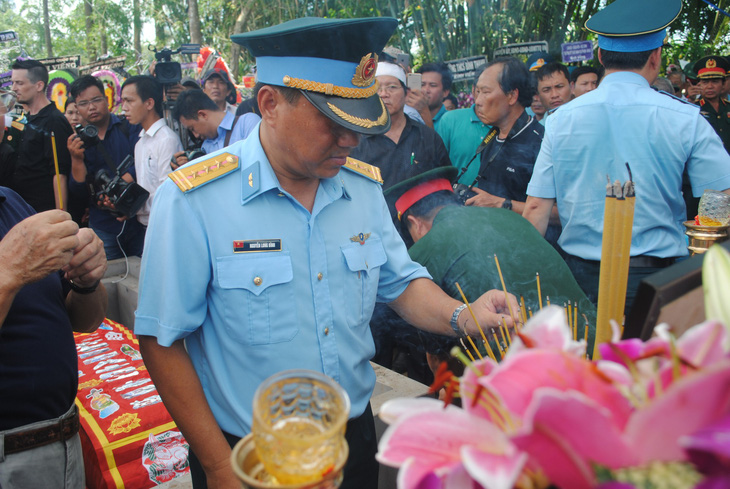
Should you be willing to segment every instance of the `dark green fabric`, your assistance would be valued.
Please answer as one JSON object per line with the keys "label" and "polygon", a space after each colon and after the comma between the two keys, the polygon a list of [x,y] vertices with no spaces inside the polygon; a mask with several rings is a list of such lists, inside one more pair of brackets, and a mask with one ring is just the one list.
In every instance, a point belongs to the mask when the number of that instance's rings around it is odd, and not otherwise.
{"label": "dark green fabric", "polygon": [[703,99],[700,102],[700,113],[710,124],[721,139],[726,150],[730,154],[730,103],[721,97],[719,104],[719,111],[715,110],[711,103],[707,102]]}
{"label": "dark green fabric", "polygon": [[426,267],[436,283],[451,296],[462,300],[455,283],[459,283],[470,303],[490,289],[503,290],[494,258],[496,253],[504,277],[507,290],[518,298],[524,297],[526,305],[536,313],[539,309],[536,279],[536,273],[540,273],[543,307],[547,305],[546,296],[550,297],[551,304],[561,305],[577,301],[579,310],[578,337],[582,339],[585,322],[581,314],[586,314],[589,322],[591,341],[595,330],[596,310],[580,288],[562,258],[529,222],[514,212],[503,209],[472,207],[447,206],[437,214],[431,230],[408,250],[411,258]]}

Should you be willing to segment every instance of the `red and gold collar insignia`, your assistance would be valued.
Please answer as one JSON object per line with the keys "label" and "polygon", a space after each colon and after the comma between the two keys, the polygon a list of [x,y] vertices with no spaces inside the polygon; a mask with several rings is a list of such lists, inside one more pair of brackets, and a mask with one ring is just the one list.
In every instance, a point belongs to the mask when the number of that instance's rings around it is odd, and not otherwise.
{"label": "red and gold collar insignia", "polygon": [[363,56],[358,66],[357,66],[354,74],[352,80],[353,85],[360,87],[366,87],[372,84],[375,76],[378,58],[376,54],[370,53],[364,56]]}
{"label": "red and gold collar insignia", "polygon": [[351,241],[361,243],[359,244],[364,245],[365,241],[370,237],[371,233],[364,234],[362,232],[357,235],[351,237],[350,239]]}

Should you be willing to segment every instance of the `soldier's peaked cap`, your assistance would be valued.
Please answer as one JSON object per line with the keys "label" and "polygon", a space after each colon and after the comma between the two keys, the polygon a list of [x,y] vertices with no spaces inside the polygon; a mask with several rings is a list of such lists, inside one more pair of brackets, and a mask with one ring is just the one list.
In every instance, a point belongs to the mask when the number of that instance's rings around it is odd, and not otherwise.
{"label": "soldier's peaked cap", "polygon": [[667,36],[666,29],[680,14],[682,6],[681,0],[616,0],[592,16],[585,24],[585,29],[598,34],[598,46],[605,50],[620,52],[640,52],[652,50],[663,45]]}
{"label": "soldier's peaked cap", "polygon": [[325,115],[337,123],[356,132],[366,134],[382,134],[390,128],[390,117],[377,92],[378,86],[375,74],[377,63],[377,55],[387,43],[397,26],[396,18],[329,19],[306,17],[251,32],[233,35],[232,41],[246,47],[256,59],[258,82],[262,83],[299,89],[310,102]]}
{"label": "soldier's peaked cap", "polygon": [[711,79],[724,79],[730,70],[730,64],[725,57],[712,55],[704,57],[694,63],[693,68],[700,80]]}

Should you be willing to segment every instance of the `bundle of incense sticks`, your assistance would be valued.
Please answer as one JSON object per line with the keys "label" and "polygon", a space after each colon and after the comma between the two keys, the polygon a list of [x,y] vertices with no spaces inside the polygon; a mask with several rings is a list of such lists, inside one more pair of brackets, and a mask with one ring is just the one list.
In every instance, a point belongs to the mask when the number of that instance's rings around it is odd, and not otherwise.
{"label": "bundle of incense sticks", "polygon": [[610,320],[616,320],[619,324],[623,323],[629,268],[630,252],[634,214],[635,196],[634,184],[631,179],[631,170],[626,163],[630,179],[622,185],[618,180],[611,184],[609,176],[606,188],[606,203],[604,213],[604,227],[599,281],[598,304],[596,326],[596,335],[592,358],[599,358],[600,354],[597,345],[611,340],[611,334]]}
{"label": "bundle of incense sticks", "polygon": [[[485,351],[492,360],[499,361],[506,355],[512,343],[512,338],[504,316],[502,318],[502,324],[491,330],[495,348],[493,349],[459,283],[455,284],[479,331]],[[531,308],[526,307],[524,296],[520,296],[518,315],[515,315],[509,300],[509,295],[499,262],[498,257],[494,255],[495,262],[506,301],[517,332],[519,333],[520,323],[524,324],[533,314]],[[589,326],[587,316],[582,313],[585,323],[583,338],[579,338],[578,318],[579,316],[578,301],[568,301],[564,306],[566,321],[571,331],[571,335],[574,341],[582,339],[588,342]],[[482,360],[483,356],[472,338],[466,335],[472,350],[468,348],[466,342],[460,337],[461,346],[473,362],[477,357]],[[536,273],[536,279],[539,305],[542,310],[542,293],[539,273]],[[550,306],[550,298],[546,295],[546,304]]]}

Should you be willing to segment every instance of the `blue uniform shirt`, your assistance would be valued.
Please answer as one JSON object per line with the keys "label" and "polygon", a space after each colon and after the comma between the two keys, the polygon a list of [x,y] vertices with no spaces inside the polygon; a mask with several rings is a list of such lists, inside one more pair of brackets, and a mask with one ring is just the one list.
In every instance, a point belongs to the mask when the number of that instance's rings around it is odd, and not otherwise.
{"label": "blue uniform shirt", "polygon": [[[411,260],[393,225],[379,184],[347,170],[320,182],[311,214],[281,188],[262,148],[256,129],[248,139],[227,147],[227,151],[239,157],[239,169],[183,194],[172,181],[166,181],[156,193],[143,255],[139,305],[136,313],[135,334],[155,336],[164,347],[183,337],[215,417],[223,431],[242,436],[250,430],[252,400],[255,389],[267,377],[284,369],[304,368],[322,372],[338,381],[347,391],[352,403],[351,418],[363,413],[375,383],[375,375],[368,361],[374,355],[374,345],[368,324],[376,301],[389,302],[397,298],[413,278],[429,276],[425,269]],[[234,252],[234,245],[250,252]]]}
{"label": "blue uniform shirt", "polygon": [[232,129],[232,132],[229,144],[245,139],[252,131],[261,119],[258,115],[251,113],[241,114],[234,128],[233,125],[235,115],[227,111],[217,130],[217,137],[213,139],[207,139],[202,144],[202,149],[209,154],[224,148],[225,139],[228,131]]}
{"label": "blue uniform shirt", "polygon": [[695,196],[700,196],[705,189],[725,190],[730,187],[730,157],[712,128],[699,114],[699,108],[651,89],[645,78],[633,72],[616,72],[605,77],[598,88],[562,106],[547,118],[545,134],[527,191],[530,196],[556,199],[563,229],[558,243],[567,253],[589,260],[600,260],[607,177],[625,182],[629,177],[624,163],[629,163],[636,189],[635,211],[631,249],[631,256],[646,255],[661,257],[674,257],[688,255],[684,234],[685,206],[681,191],[683,169],[687,167]]}

